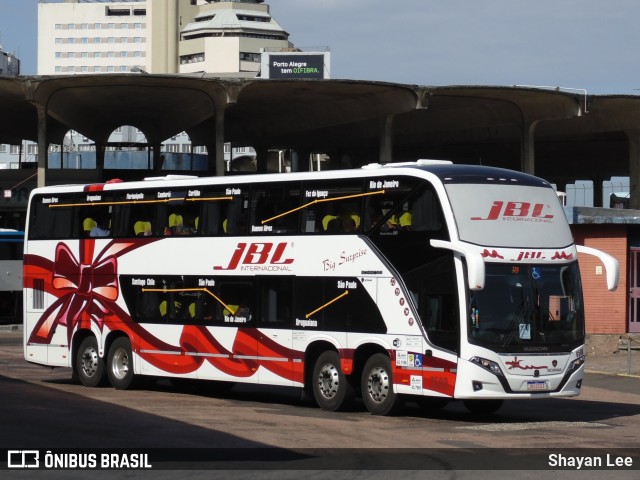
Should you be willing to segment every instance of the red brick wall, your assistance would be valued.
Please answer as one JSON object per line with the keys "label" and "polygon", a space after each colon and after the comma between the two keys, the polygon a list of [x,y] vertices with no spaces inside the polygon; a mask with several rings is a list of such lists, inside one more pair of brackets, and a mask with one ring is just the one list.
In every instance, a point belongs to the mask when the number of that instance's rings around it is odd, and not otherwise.
{"label": "red brick wall", "polygon": [[[620,268],[620,276],[618,288],[612,292],[607,290],[605,270],[603,265],[597,257],[583,254],[579,254],[579,265],[581,272],[585,307],[586,329],[586,334],[621,334],[627,332],[627,269],[628,265],[627,228],[623,225],[571,225],[576,245],[583,245],[601,250],[613,256],[618,260]],[[603,275],[596,275],[596,266],[602,266]]]}

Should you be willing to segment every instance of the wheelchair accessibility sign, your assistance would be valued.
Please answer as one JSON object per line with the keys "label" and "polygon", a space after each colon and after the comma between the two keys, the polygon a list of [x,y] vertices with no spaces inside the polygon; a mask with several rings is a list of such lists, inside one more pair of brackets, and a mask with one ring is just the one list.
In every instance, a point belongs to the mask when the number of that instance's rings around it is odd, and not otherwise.
{"label": "wheelchair accessibility sign", "polygon": [[396,366],[405,367],[422,368],[423,364],[423,355],[418,353],[413,353],[405,351],[396,351]]}
{"label": "wheelchair accessibility sign", "polygon": [[410,353],[408,356],[408,362],[409,366],[420,367],[424,366],[423,365],[423,358],[422,354],[418,354]]}

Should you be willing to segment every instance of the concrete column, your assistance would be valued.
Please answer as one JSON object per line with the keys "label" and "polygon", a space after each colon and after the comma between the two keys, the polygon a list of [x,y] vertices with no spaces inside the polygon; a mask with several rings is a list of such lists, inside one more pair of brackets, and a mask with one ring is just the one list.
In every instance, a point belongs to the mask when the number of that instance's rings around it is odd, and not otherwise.
{"label": "concrete column", "polygon": [[[308,171],[311,154],[311,150],[293,150],[291,159],[292,165],[292,171],[300,171],[300,167],[304,169],[303,171]],[[314,163],[314,169],[316,168],[315,161]],[[293,168],[295,163],[295,169]]]}
{"label": "concrete column", "polygon": [[153,163],[152,161],[153,166],[152,171],[157,175],[159,175],[161,171],[163,161],[161,158],[161,143],[154,142],[152,145],[152,153]]}
{"label": "concrete column", "polygon": [[605,206],[607,207],[610,205],[603,205],[603,180],[601,176],[597,176],[592,178],[593,186],[593,207],[601,207]]}
{"label": "concrete column", "polygon": [[256,169],[257,173],[267,173],[268,169],[268,147],[262,146],[254,146],[256,153]]}
{"label": "concrete column", "polygon": [[380,137],[380,143],[379,162],[382,164],[393,162],[393,131],[392,133],[394,114],[391,114],[386,116],[381,122]]}
{"label": "concrete column", "polygon": [[628,138],[629,164],[630,188],[630,197],[629,208],[632,209],[640,210],[640,130],[628,130],[626,133]]}
{"label": "concrete column", "polygon": [[104,175],[104,171],[105,153],[106,148],[104,143],[97,143],[97,141],[95,145],[96,149],[96,167],[99,181],[105,181]]}
{"label": "concrete column", "polygon": [[[299,172],[300,170],[300,157],[297,151],[291,151],[291,172]],[[282,150],[279,154],[279,155],[283,155],[283,151]],[[307,168],[308,170],[308,165]]]}
{"label": "concrete column", "polygon": [[45,107],[40,105],[36,105],[38,117],[38,156],[37,179],[37,186],[42,187],[46,185],[46,172],[48,164],[48,153],[47,130],[47,116]]}
{"label": "concrete column", "polygon": [[[215,138],[215,176],[225,176],[224,146],[225,138],[224,128],[225,106],[216,105],[215,124],[215,130],[214,134]],[[209,156],[212,154],[209,151]]]}

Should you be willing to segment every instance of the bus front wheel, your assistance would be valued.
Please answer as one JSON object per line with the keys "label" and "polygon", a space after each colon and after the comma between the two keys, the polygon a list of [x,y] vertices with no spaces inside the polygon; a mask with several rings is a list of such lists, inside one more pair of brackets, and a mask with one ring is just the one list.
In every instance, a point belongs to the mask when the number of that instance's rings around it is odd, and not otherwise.
{"label": "bus front wheel", "polygon": [[376,415],[386,415],[394,413],[400,405],[400,400],[398,395],[394,392],[392,372],[390,359],[386,354],[377,353],[370,357],[367,361],[363,370],[361,383],[362,399],[368,411]]}
{"label": "bus front wheel", "polygon": [[105,368],[104,363],[104,359],[100,357],[96,338],[92,336],[87,336],[81,343],[78,349],[76,357],[76,370],[77,376],[83,386],[94,387],[101,385],[103,381]]}
{"label": "bus front wheel", "polygon": [[324,351],[318,358],[315,363],[313,372],[312,381],[313,393],[316,401],[321,409],[329,411],[337,411],[348,406],[352,401],[355,393],[353,388],[340,368],[340,359],[338,353],[334,351]]}
{"label": "bus front wheel", "polygon": [[120,337],[114,341],[109,350],[107,364],[108,365],[107,372],[110,384],[116,389],[125,390],[133,387],[135,378],[134,374],[131,344],[128,338]]}

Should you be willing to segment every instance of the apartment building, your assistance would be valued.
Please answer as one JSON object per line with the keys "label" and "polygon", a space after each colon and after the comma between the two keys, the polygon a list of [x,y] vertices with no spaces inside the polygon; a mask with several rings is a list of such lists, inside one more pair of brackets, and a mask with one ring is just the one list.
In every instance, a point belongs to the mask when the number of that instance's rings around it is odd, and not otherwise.
{"label": "apartment building", "polygon": [[38,75],[146,72],[154,74],[193,73],[231,74],[256,76],[260,68],[260,54],[263,49],[289,49],[288,33],[271,17],[268,6],[261,0],[121,0],[117,1],[93,0],[67,0],[63,3],[40,0],[38,14]]}

